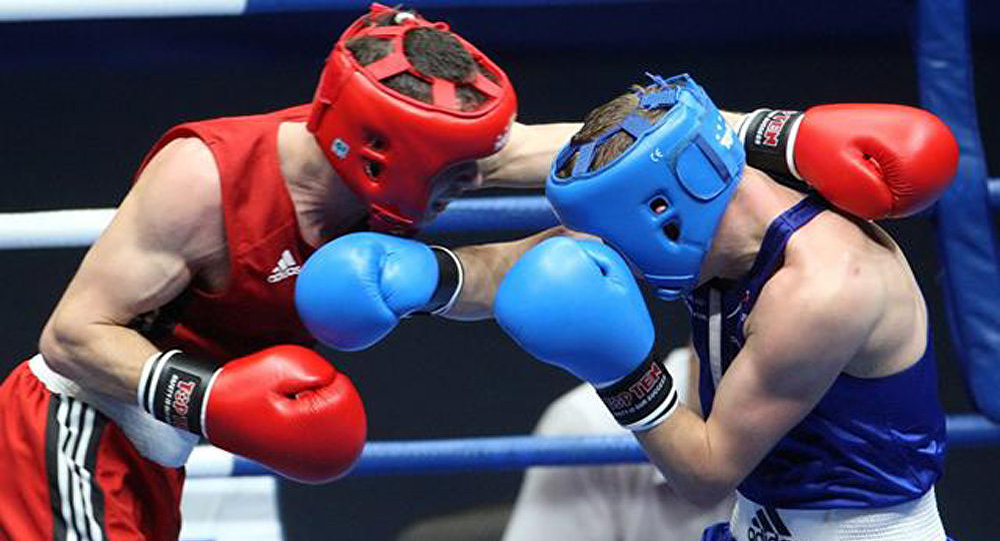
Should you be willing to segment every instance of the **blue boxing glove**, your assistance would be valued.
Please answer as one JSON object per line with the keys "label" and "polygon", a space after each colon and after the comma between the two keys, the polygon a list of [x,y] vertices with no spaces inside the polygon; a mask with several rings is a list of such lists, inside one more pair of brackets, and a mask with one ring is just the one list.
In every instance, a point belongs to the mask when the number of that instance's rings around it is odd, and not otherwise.
{"label": "blue boxing glove", "polygon": [[442,313],[450,309],[462,287],[462,267],[456,255],[443,247],[431,247],[414,240],[375,233],[356,233],[341,237],[321,247],[304,264],[296,283],[296,307],[305,326],[318,340],[336,349],[350,351],[364,349],[379,341],[395,327],[401,318],[414,312]]}
{"label": "blue boxing glove", "polygon": [[494,305],[496,321],[524,349],[542,361],[561,367],[597,387],[599,394],[621,425],[634,430],[646,430],[665,420],[677,405],[677,396],[670,374],[651,353],[655,338],[653,326],[642,295],[625,261],[612,249],[596,241],[577,241],[562,236],[544,241],[526,253],[505,277],[498,291]]}

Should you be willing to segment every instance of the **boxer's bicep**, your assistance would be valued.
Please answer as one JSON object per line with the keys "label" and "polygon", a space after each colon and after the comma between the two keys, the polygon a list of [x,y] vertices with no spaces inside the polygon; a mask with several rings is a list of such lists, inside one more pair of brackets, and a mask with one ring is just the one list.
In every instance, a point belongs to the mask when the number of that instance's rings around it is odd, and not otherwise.
{"label": "boxer's bicep", "polygon": [[787,284],[788,277],[774,279],[773,290],[762,295],[755,308],[754,320],[748,328],[747,341],[719,383],[711,413],[706,423],[708,438],[717,459],[732,464],[740,481],[753,470],[773,447],[814,408],[870,335],[881,306],[878,295],[865,283],[818,285],[807,281]]}
{"label": "boxer's bicep", "polygon": [[224,246],[224,238],[218,229],[221,223],[220,194],[213,161],[207,148],[195,140],[182,139],[172,142],[154,157],[119,207],[114,219],[85,257],[66,294],[68,302],[86,305],[93,315],[83,318],[102,323],[126,325],[134,316],[159,307],[173,299],[190,281],[199,264],[208,255]]}
{"label": "boxer's bicep", "polygon": [[209,171],[205,170],[204,156],[198,146],[182,140],[169,145],[153,159],[120,206],[112,222],[88,252],[46,326],[40,345],[43,354],[52,367],[83,384],[120,396],[130,390],[136,366],[155,349],[145,339],[125,326],[137,316],[162,306],[177,296],[188,284],[205,254],[224,245],[224,237],[218,238],[215,221],[221,221],[219,201],[217,182],[212,186],[214,166],[209,153]]}

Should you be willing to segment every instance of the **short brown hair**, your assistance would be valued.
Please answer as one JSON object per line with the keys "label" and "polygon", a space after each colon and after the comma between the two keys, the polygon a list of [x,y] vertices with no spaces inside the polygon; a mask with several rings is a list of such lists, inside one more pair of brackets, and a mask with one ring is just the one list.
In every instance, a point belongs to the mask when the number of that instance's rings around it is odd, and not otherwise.
{"label": "short brown hair", "polygon": [[[469,84],[479,72],[496,82],[497,77],[477,63],[469,51],[450,32],[429,28],[417,28],[406,33],[403,42],[404,54],[416,70],[424,75],[448,80],[456,83],[456,94],[463,110],[473,110],[488,100],[487,96]],[[391,53],[392,43],[385,39],[368,36],[349,40],[346,46],[358,62],[364,66],[380,60]],[[382,83],[400,93],[427,103],[432,103],[432,87],[429,82],[410,73],[401,73],[384,79]],[[399,24],[399,14],[418,16],[415,11],[397,9],[369,21],[371,25],[386,26]]]}
{"label": "short brown hair", "polygon": [[[592,110],[585,116],[583,127],[572,137],[571,144],[576,145],[584,144],[594,140],[613,127],[619,125],[629,115],[638,110],[638,114],[651,122],[655,122],[669,110],[665,108],[647,109],[640,109],[640,92],[655,90],[656,84],[645,87],[634,85],[631,90]],[[635,137],[624,131],[620,131],[596,148],[589,170],[596,170],[618,157],[635,142]],[[556,172],[559,177],[565,178],[570,176],[576,161],[575,154]]]}

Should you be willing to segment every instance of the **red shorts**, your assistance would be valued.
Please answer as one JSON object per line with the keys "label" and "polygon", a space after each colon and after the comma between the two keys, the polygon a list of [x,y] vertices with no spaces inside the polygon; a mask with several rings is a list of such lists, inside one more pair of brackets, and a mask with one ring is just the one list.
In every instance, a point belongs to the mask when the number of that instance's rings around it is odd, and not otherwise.
{"label": "red shorts", "polygon": [[0,387],[0,540],[33,541],[142,541],[177,540],[180,529],[180,500],[185,470],[163,467],[142,457],[121,430],[95,409],[71,397],[52,393],[35,377],[25,361],[13,371]]}

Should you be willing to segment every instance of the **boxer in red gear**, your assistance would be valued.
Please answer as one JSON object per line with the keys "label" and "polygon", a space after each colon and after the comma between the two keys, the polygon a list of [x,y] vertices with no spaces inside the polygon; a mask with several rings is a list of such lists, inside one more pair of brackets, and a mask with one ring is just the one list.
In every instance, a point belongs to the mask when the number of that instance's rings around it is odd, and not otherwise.
{"label": "boxer in red gear", "polygon": [[818,191],[827,200],[843,210],[866,219],[896,218],[912,215],[932,205],[946,189],[956,174],[958,162],[958,145],[947,125],[934,115],[921,109],[893,104],[836,104],[812,107],[805,112],[761,109],[746,116],[741,125],[740,134],[747,152],[747,164],[771,173],[793,177]]}
{"label": "boxer in red gear", "polygon": [[[406,208],[396,194],[362,193],[335,170],[318,135],[307,126],[313,106],[305,105],[265,114],[183,124],[170,130],[149,153],[112,223],[87,254],[42,333],[39,354],[17,367],[0,389],[0,538],[24,541],[62,539],[123,541],[176,539],[180,529],[179,502],[186,458],[201,434],[219,446],[256,459],[293,478],[320,482],[344,474],[359,454],[366,434],[362,403],[349,379],[307,348],[314,343],[294,311],[293,292],[299,268],[318,245],[349,232],[367,228],[375,206],[420,225],[465,188],[542,183],[552,156],[576,126],[510,127],[513,97],[496,96],[496,80],[482,92],[455,91],[458,106],[475,109],[491,99],[508,104],[508,118],[479,133],[462,133],[486,141],[470,152],[448,158],[446,144],[440,147],[439,169],[409,179],[414,201],[426,200],[427,209]],[[408,122],[434,122],[442,111],[413,103],[434,98],[421,95],[421,83],[436,89],[478,79],[477,55],[443,25],[427,23],[414,14],[376,6],[359,24],[364,28],[410,25],[389,47],[377,37],[345,41],[338,50],[355,58],[354,70],[391,56],[408,64],[393,74],[393,86],[379,79],[369,90],[399,97],[401,110],[423,108],[423,115]],[[482,315],[490,303],[480,281],[493,278],[490,246],[459,252],[469,288],[451,307],[456,317]],[[354,118],[347,126],[378,125],[379,118]],[[496,247],[506,253],[528,248],[517,242]],[[394,119],[396,132],[408,129],[402,113]],[[361,172],[379,176],[374,159]],[[405,173],[405,165],[387,158],[385,164]],[[404,55],[390,55],[392,46],[404,47]],[[394,132],[382,133],[391,149]]]}

